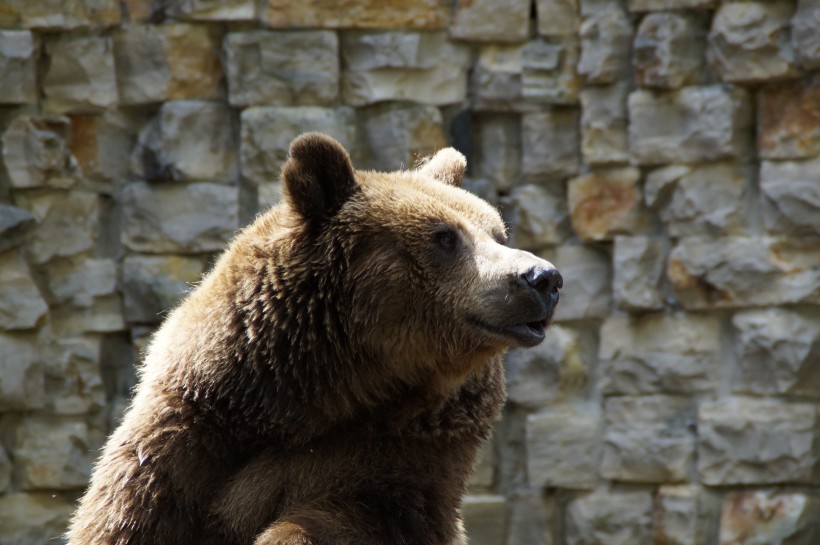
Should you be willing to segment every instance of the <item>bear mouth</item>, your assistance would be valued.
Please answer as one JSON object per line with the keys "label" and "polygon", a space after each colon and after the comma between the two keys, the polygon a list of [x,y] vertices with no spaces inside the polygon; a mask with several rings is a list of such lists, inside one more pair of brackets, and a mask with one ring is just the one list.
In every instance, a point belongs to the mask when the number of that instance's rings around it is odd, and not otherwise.
{"label": "bear mouth", "polygon": [[483,329],[495,334],[514,340],[517,345],[524,347],[533,347],[541,343],[545,337],[545,331],[549,324],[550,318],[550,313],[542,318],[536,320],[505,326],[494,326],[479,320],[472,320],[475,324]]}

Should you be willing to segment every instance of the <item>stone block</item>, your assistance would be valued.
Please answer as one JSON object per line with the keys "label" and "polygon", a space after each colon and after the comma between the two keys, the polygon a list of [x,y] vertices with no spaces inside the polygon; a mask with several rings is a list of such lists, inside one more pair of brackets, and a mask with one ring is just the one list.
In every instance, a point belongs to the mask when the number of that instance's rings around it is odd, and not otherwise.
{"label": "stone block", "polygon": [[79,337],[58,337],[50,339],[48,343],[44,344],[47,363],[45,370],[46,376],[46,393],[48,400],[46,407],[51,413],[59,415],[86,415],[101,409],[107,404],[106,393],[101,372],[101,336],[96,334]]}
{"label": "stone block", "polygon": [[782,162],[766,161],[761,162],[759,182],[763,203],[763,217],[765,226],[769,232],[796,236],[820,236],[820,186],[817,182],[817,173],[820,168],[820,157],[806,161],[793,162],[787,161]]}
{"label": "stone block", "polygon": [[0,495],[0,541],[5,545],[26,545],[39,544],[43,545],[59,542],[63,538],[72,513],[76,507],[75,503],[60,495],[49,492],[35,493],[16,492],[5,495]]}
{"label": "stone block", "polygon": [[732,321],[735,337],[736,365],[731,384],[735,392],[763,395],[782,394],[811,397],[820,397],[820,367],[817,362],[820,357],[820,318],[801,312],[778,308],[743,311],[734,315]]}
{"label": "stone block", "polygon": [[633,62],[637,84],[642,86],[664,88],[677,88],[698,82],[704,61],[704,46],[705,30],[701,29],[696,18],[690,14],[669,12],[649,14],[643,18],[638,28],[633,44]]}
{"label": "stone block", "polygon": [[36,73],[40,45],[38,37],[30,31],[24,30],[1,30],[0,35],[0,104],[32,104],[37,102],[38,96]]}
{"label": "stone block", "polygon": [[143,129],[139,136],[139,141],[132,155],[132,167],[139,176],[152,180],[160,179],[183,180],[200,180],[218,182],[231,182],[238,176],[238,159],[235,151],[236,145],[233,127],[234,123],[231,109],[220,103],[197,101],[172,101],[164,103],[155,119]]}
{"label": "stone block", "polygon": [[124,299],[125,318],[130,322],[143,323],[160,323],[164,314],[171,310],[192,288],[195,283],[199,281],[206,265],[201,257],[165,256],[138,256],[132,255],[126,257],[122,265],[122,291]]}
{"label": "stone block", "polygon": [[694,401],[687,397],[656,395],[633,397],[611,397],[605,400],[605,430],[600,471],[603,478],[619,481],[653,483],[685,482],[693,470],[696,443],[694,433],[697,411]]}
{"label": "stone block", "polygon": [[504,496],[490,495],[484,496],[466,496],[463,501],[462,508],[462,514],[465,529],[471,545],[505,545],[506,514],[507,510]]}
{"label": "stone block", "polygon": [[553,527],[556,509],[554,500],[543,496],[539,490],[523,489],[513,491],[508,497],[509,517],[506,545],[554,545],[552,526]]}
{"label": "stone block", "polygon": [[753,195],[751,185],[754,175],[749,165],[722,162],[699,165],[676,165],[655,170],[648,174],[646,184],[647,200],[658,210],[666,231],[671,237],[740,235],[748,234],[754,220],[749,217],[753,208]]}
{"label": "stone block", "polygon": [[224,41],[230,103],[235,106],[264,105],[286,106],[309,105],[332,105],[337,99],[339,87],[339,47],[336,32],[319,30],[290,32],[268,31],[229,32]]}
{"label": "stone block", "polygon": [[665,247],[660,239],[644,236],[618,236],[614,238],[613,261],[613,297],[619,308],[630,311],[663,309],[663,296],[661,290],[661,282],[663,277],[666,253]]}
{"label": "stone block", "polygon": [[10,183],[12,188],[19,189],[36,188],[45,186],[59,188],[66,188],[75,184],[78,172],[76,159],[72,156],[70,146],[71,134],[69,118],[63,117],[35,117],[24,115],[15,118],[2,135],[2,155]]}
{"label": "stone block", "polygon": [[532,251],[541,250],[548,246],[557,244],[567,239],[569,235],[568,223],[566,212],[566,204],[562,195],[556,195],[548,189],[540,186],[528,184],[515,187],[507,197],[502,198],[503,214],[510,231],[510,244],[515,247]]}
{"label": "stone block", "polygon": [[13,250],[0,254],[0,330],[16,330],[35,328],[49,309],[34,281],[28,265],[20,252]]}
{"label": "stone block", "polygon": [[486,491],[491,489],[495,481],[495,469],[497,458],[495,451],[495,445],[492,439],[487,443],[485,443],[480,453],[473,472],[468,483],[468,488],[470,492],[477,492]]}
{"label": "stone block", "polygon": [[43,354],[36,335],[28,333],[0,333],[0,411],[23,411],[43,408],[45,404],[45,380]]}
{"label": "stone block", "polygon": [[8,13],[7,8],[16,15],[23,27],[41,30],[54,30],[63,31],[84,28],[94,28],[107,27],[119,24],[122,18],[119,2],[111,0],[9,0],[2,11]]}
{"label": "stone block", "polygon": [[579,10],[579,4],[578,0],[536,0],[535,5],[537,13],[537,30],[540,35],[549,37],[556,36],[576,35],[580,25]]}
{"label": "stone block", "polygon": [[257,14],[256,3],[252,0],[180,0],[167,4],[167,14],[177,19],[205,21],[251,21],[255,19]]}
{"label": "stone block", "polygon": [[817,32],[817,25],[820,20],[820,2],[816,0],[797,0],[797,8],[791,23],[791,29],[792,45],[799,57],[802,67],[809,70],[820,67],[820,36]]}
{"label": "stone block", "polygon": [[561,292],[561,300],[556,310],[555,320],[560,321],[600,319],[609,315],[611,308],[611,280],[612,276],[609,258],[603,253],[591,247],[583,246],[559,246],[551,260],[561,272],[564,279],[564,287]]}
{"label": "stone block", "polygon": [[56,257],[67,257],[91,250],[96,242],[99,226],[99,199],[97,194],[84,191],[74,191],[66,193],[56,192],[33,194],[16,194],[17,203],[32,214],[37,221],[37,225],[29,235],[27,249],[29,258],[36,264],[42,264]]}
{"label": "stone block", "polygon": [[86,486],[90,474],[91,464],[96,453],[91,450],[88,426],[85,421],[44,416],[31,416],[21,420],[14,430],[13,437],[15,464],[14,473],[16,483],[20,490],[65,490],[78,489]]}
{"label": "stone block", "polygon": [[717,160],[727,158],[743,158],[748,148],[747,135],[751,122],[751,110],[747,94],[742,89],[714,86],[687,87],[677,92],[657,93],[641,90],[631,92],[628,99],[630,148],[633,159],[641,164],[688,163]]}
{"label": "stone block", "polygon": [[126,185],[122,194],[123,218],[123,243],[130,250],[149,253],[173,253],[188,254],[221,251],[238,227],[239,197],[237,187],[204,182],[190,184],[150,185],[142,182]]}
{"label": "stone block", "polygon": [[324,0],[307,0],[303,2],[292,2],[288,0],[265,0],[260,9],[260,16],[263,23],[274,28],[310,27],[333,28],[404,29],[421,29],[428,30],[445,28],[448,23],[452,3],[448,0],[399,0],[386,3],[379,0],[342,0],[330,3]]}
{"label": "stone block", "polygon": [[127,329],[123,316],[122,302],[120,295],[112,295],[96,297],[89,306],[83,307],[67,304],[51,307],[49,321],[55,336],[80,336],[85,334],[122,332]]}
{"label": "stone block", "polygon": [[45,267],[45,275],[50,295],[55,303],[60,304],[69,303],[82,307],[92,306],[95,298],[114,294],[117,287],[117,267],[115,261],[111,259],[88,258],[90,259],[60,260],[54,260]]}
{"label": "stone block", "polygon": [[578,333],[569,328],[553,325],[547,331],[544,342],[532,349],[512,349],[505,358],[508,396],[509,401],[528,410],[538,410],[565,400],[586,386],[591,374],[590,366],[582,352],[582,340]]}
{"label": "stone block", "polygon": [[11,482],[12,464],[5,449],[0,445],[0,494],[7,491]]}
{"label": "stone block", "polygon": [[481,114],[475,116],[473,120],[474,133],[473,140],[473,158],[470,167],[476,174],[490,180],[498,190],[508,192],[516,185],[520,177],[521,163],[521,125],[518,119],[512,116],[497,114]]}
{"label": "stone block", "polygon": [[551,111],[527,113],[522,116],[522,157],[521,166],[523,175],[531,181],[545,181],[556,182],[560,179],[577,174],[580,162],[578,124],[578,111],[574,109],[556,109]]}
{"label": "stone block", "polygon": [[36,223],[33,215],[25,210],[6,204],[0,204],[0,253],[5,252],[21,244],[24,239],[26,234]]}
{"label": "stone block", "polygon": [[526,40],[529,34],[530,4],[529,0],[461,0],[455,4],[455,9],[450,27],[450,35],[454,38],[459,40],[485,42],[520,42]]}
{"label": "stone block", "polygon": [[718,540],[718,545],[813,545],[820,535],[820,498],[810,493],[794,491],[790,492],[771,490],[745,490],[729,492],[724,498],[720,514]]}
{"label": "stone block", "polygon": [[820,80],[790,82],[764,88],[759,94],[757,117],[758,121],[757,144],[760,156],[766,159],[796,159],[816,157],[820,154],[820,98]]}
{"label": "stone block", "polygon": [[615,491],[609,492],[601,490],[574,499],[568,504],[565,524],[567,545],[646,545],[652,543],[652,494],[648,491]]}
{"label": "stone block", "polygon": [[701,403],[698,419],[699,444],[698,451],[698,469],[702,483],[710,485],[734,485],[786,483],[817,484],[820,480],[820,423],[817,404],[751,398],[728,398]]}
{"label": "stone block", "polygon": [[702,538],[704,525],[701,520],[703,507],[700,496],[700,487],[692,485],[661,485],[658,489],[655,499],[655,509],[653,515],[653,526],[657,542],[666,545],[697,545],[704,542]]}
{"label": "stone block", "polygon": [[623,83],[613,85],[589,87],[580,92],[581,114],[581,149],[585,163],[592,165],[620,163],[628,163],[629,157],[627,102],[628,86]]}
{"label": "stone block", "polygon": [[554,104],[567,105],[576,104],[582,84],[582,79],[577,72],[577,66],[580,53],[580,45],[574,34],[561,37],[531,40],[522,48],[522,96],[531,109],[533,104]]}
{"label": "stone block", "polygon": [[108,36],[62,36],[46,45],[47,54],[50,62],[42,84],[44,98],[44,109],[50,114],[71,113],[89,113],[111,108],[118,104],[118,95],[112,39]]}
{"label": "stone block", "polygon": [[597,464],[599,449],[599,422],[597,416],[568,407],[560,409],[555,408],[546,413],[532,414],[527,418],[526,431],[527,472],[529,485],[534,488],[553,487],[575,489],[593,489],[597,482]]}
{"label": "stone block", "polygon": [[481,48],[470,78],[470,84],[474,101],[474,111],[518,111],[527,108],[522,101],[522,75],[523,67],[522,55],[523,45],[490,45]]}
{"label": "stone block", "polygon": [[585,18],[580,26],[581,54],[577,72],[585,77],[587,84],[603,84],[616,83],[624,80],[629,70],[629,55],[633,29],[629,16],[622,10],[618,4],[612,3],[606,9],[600,10]]}
{"label": "stone block", "polygon": [[363,151],[367,157],[363,164],[368,168],[386,171],[412,168],[422,158],[433,154],[438,150],[448,146],[440,110],[433,106],[411,104],[389,103],[376,105],[359,111],[363,139],[365,147]]}
{"label": "stone block", "polygon": [[216,99],[220,97],[223,72],[219,56],[221,35],[213,29],[203,25],[183,23],[172,23],[160,25],[129,25],[121,27],[113,35],[115,60],[121,104],[132,105],[154,103],[169,100],[198,99]]}
{"label": "stone block", "polygon": [[760,306],[795,303],[810,303],[817,304],[820,300],[820,270],[815,266],[820,260],[820,248],[811,244],[771,238],[727,237],[718,239],[689,238],[681,239],[671,252],[667,266],[667,277],[676,298],[686,309],[727,308],[749,306]]}
{"label": "stone block", "polygon": [[426,33],[385,31],[379,32],[358,31],[344,33],[341,39],[343,67],[341,83],[342,93],[345,103],[355,106],[361,106],[389,100],[406,100],[425,104],[444,105],[463,102],[466,96],[467,82],[467,70],[470,64],[469,51],[466,47],[449,42],[445,32]]}
{"label": "stone block", "polygon": [[740,1],[721,4],[713,19],[708,41],[707,56],[711,67],[723,81],[752,83],[792,77],[797,75],[797,57],[790,40],[790,22],[795,7],[789,2]]}
{"label": "stone block", "polygon": [[628,8],[631,12],[665,11],[678,10],[708,10],[713,9],[718,2],[715,0],[627,0]]}
{"label": "stone block", "polygon": [[241,133],[240,156],[242,177],[258,186],[259,208],[263,209],[274,204],[279,200],[280,194],[279,180],[281,169],[288,156],[289,145],[293,138],[305,131],[318,131],[328,134],[341,142],[354,156],[354,165],[361,168],[356,159],[356,121],[354,111],[347,108],[328,109],[315,107],[278,108],[272,107],[251,107],[244,110],[241,115]]}
{"label": "stone block", "polygon": [[107,111],[100,115],[76,115],[71,117],[71,137],[70,151],[84,178],[89,178],[116,181],[126,177],[130,174],[130,156],[137,140],[139,130],[145,121],[140,114],[134,115],[118,111]]}
{"label": "stone block", "polygon": [[611,316],[603,324],[600,335],[599,357],[601,364],[600,388],[606,394],[636,394],[669,393],[673,394],[712,391],[719,375],[722,356],[720,336],[720,322],[716,316],[708,315],[699,316],[682,314],[647,314],[639,316]]}
{"label": "stone block", "polygon": [[616,234],[635,234],[643,229],[646,223],[646,216],[642,204],[640,181],[641,177],[640,170],[634,167],[623,167],[597,170],[570,180],[568,184],[567,199],[573,230],[583,240],[611,240]]}

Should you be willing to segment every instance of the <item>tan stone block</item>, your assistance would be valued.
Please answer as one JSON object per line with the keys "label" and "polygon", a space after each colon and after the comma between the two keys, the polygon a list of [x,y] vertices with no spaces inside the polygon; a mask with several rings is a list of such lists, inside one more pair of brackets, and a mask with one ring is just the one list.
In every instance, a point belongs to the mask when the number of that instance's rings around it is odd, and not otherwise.
{"label": "tan stone block", "polygon": [[103,179],[113,181],[127,176],[130,172],[130,155],[136,141],[138,131],[144,119],[139,116],[133,116],[117,111],[108,111],[103,114],[75,115],[70,118],[72,136],[70,146],[71,153],[85,178]]}
{"label": "tan stone block", "polygon": [[530,415],[527,420],[526,430],[527,444],[527,472],[530,486],[534,488],[553,487],[576,489],[592,489],[597,482],[597,464],[599,449],[599,424],[597,415],[581,412],[573,408],[564,408],[560,410],[551,408],[549,412]]}
{"label": "tan stone block", "polygon": [[67,490],[80,488],[86,485],[90,474],[91,463],[95,453],[91,450],[88,426],[84,420],[38,416],[24,418],[14,430],[15,479],[21,490]]}
{"label": "tan stone block", "polygon": [[582,240],[610,240],[617,234],[634,234],[643,227],[645,220],[640,190],[640,170],[632,167],[601,170],[570,180],[568,187],[568,203],[573,228]]}
{"label": "tan stone block", "polygon": [[769,159],[809,158],[820,155],[820,81],[797,81],[763,89],[760,93],[758,103],[758,120],[757,143],[760,156]]}
{"label": "tan stone block", "polygon": [[75,191],[67,193],[55,192],[40,194],[20,194],[16,196],[19,205],[31,212],[38,222],[30,235],[28,249],[30,259],[36,264],[42,264],[55,257],[67,257],[92,249],[97,238],[99,214],[99,198],[94,192]]}
{"label": "tan stone block", "polygon": [[599,490],[572,500],[568,505],[566,515],[566,545],[647,545],[652,543],[652,492],[642,490],[626,491],[616,491]]}
{"label": "tan stone block", "polygon": [[16,11],[19,19],[25,28],[31,28],[53,30],[68,30],[82,28],[93,28],[113,26],[121,22],[122,16],[119,2],[115,0],[9,0],[13,7],[10,11]]}
{"label": "tan stone block", "polygon": [[89,36],[63,36],[47,44],[46,48],[50,63],[42,84],[45,98],[44,109],[49,113],[90,113],[110,108],[118,104],[118,95],[112,39],[108,36],[91,35]]}
{"label": "tan stone block", "polygon": [[817,542],[820,532],[817,521],[820,517],[820,499],[815,495],[804,492],[790,492],[771,490],[745,490],[731,492],[726,495],[723,501],[719,523],[718,545],[745,545],[780,544],[811,545]]}
{"label": "tan stone block", "polygon": [[50,492],[36,493],[25,493],[17,492],[0,496],[0,542],[11,545],[44,544],[59,542],[63,537],[71,514],[75,509],[75,504],[61,495]]}
{"label": "tan stone block", "polygon": [[34,117],[23,115],[14,119],[2,135],[2,155],[11,186],[15,188],[34,188],[43,186],[66,188],[75,184],[77,176],[77,165],[70,148],[71,130],[69,119],[65,117]]}
{"label": "tan stone block", "polygon": [[494,42],[517,42],[525,40],[529,33],[530,0],[459,0],[456,4],[452,23],[450,27],[450,35],[457,39],[471,41]]}
{"label": "tan stone block", "polygon": [[563,36],[577,33],[580,23],[578,0],[536,0],[536,6],[538,21],[537,28],[540,35],[545,36]]}
{"label": "tan stone block", "polygon": [[38,36],[28,31],[20,30],[1,30],[0,35],[0,104],[28,104],[37,103],[38,93],[36,76],[37,60],[39,56],[40,42]]}
{"label": "tan stone block", "polygon": [[256,0],[177,0],[167,4],[169,13],[173,18],[206,21],[250,21],[256,18]]}
{"label": "tan stone block", "polygon": [[378,28],[387,29],[398,28],[430,30],[444,28],[448,22],[451,4],[450,0],[399,0],[388,2],[380,0],[343,0],[339,1],[321,0],[307,0],[300,2],[294,2],[290,0],[267,0],[263,5],[260,16],[263,23],[276,28],[310,27],[333,28]]}
{"label": "tan stone block", "polygon": [[44,408],[46,402],[45,389],[44,356],[40,341],[37,335],[30,333],[0,333],[0,411],[27,411]]}
{"label": "tan stone block", "polygon": [[359,111],[363,133],[362,137],[366,144],[366,168],[387,171],[410,168],[417,164],[419,160],[432,154],[448,145],[444,129],[440,110],[433,106],[413,104],[387,103],[373,106]]}
{"label": "tan stone block", "polygon": [[28,266],[20,252],[14,250],[0,254],[0,330],[14,330],[34,328],[46,313],[48,308],[33,279]]}

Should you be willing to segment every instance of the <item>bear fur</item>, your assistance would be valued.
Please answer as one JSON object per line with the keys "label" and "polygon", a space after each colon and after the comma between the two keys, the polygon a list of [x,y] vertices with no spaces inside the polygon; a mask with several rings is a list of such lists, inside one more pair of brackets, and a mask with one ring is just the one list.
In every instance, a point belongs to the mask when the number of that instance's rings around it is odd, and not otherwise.
{"label": "bear fur", "polygon": [[530,254],[505,247],[505,228],[495,208],[459,188],[467,162],[455,149],[442,150],[416,170],[387,173],[355,171],[344,148],[331,138],[313,132],[295,139],[282,173],[283,201],[238,234],[198,287],[170,314],[150,343],[132,404],[104,448],[68,532],[70,545],[343,544],[445,545],[459,537],[461,498],[482,442],[487,439],[505,399],[502,353],[509,347],[540,343],[557,301],[560,276],[551,264]]}

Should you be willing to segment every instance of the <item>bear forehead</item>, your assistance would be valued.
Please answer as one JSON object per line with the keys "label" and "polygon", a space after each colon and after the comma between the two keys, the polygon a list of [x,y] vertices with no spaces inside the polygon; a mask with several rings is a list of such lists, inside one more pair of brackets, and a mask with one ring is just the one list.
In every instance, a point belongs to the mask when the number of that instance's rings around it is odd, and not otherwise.
{"label": "bear forehead", "polygon": [[368,208],[389,224],[396,222],[413,222],[413,220],[450,222],[459,225],[468,223],[483,231],[490,233],[505,232],[505,226],[497,210],[485,201],[463,189],[445,184],[432,178],[413,171],[405,171],[388,173],[361,171],[356,175]]}

